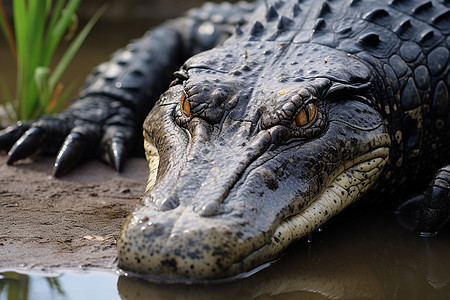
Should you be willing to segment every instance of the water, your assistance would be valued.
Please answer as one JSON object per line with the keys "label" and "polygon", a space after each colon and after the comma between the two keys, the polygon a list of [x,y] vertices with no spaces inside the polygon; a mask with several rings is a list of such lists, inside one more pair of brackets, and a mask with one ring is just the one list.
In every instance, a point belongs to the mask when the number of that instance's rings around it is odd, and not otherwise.
{"label": "water", "polygon": [[113,270],[108,272],[90,271],[81,272],[67,271],[59,275],[12,273],[4,272],[0,274],[0,300],[51,299],[228,299],[331,299],[450,299],[450,231],[446,230],[436,237],[428,239],[418,237],[416,233],[402,226],[392,213],[368,212],[360,213],[352,212],[344,215],[324,226],[322,232],[316,232],[311,242],[301,241],[292,246],[278,262],[248,278],[233,282],[207,285],[169,285],[149,282],[134,278],[119,277]]}
{"label": "water", "polygon": [[0,272],[0,300],[23,300],[27,299],[34,300],[47,300],[51,299],[55,300],[76,299],[121,299],[115,287],[117,280],[117,276],[113,271],[107,272],[102,272],[98,271],[92,272],[80,272],[72,271],[59,274],[43,274],[31,273],[27,274],[14,272]]}

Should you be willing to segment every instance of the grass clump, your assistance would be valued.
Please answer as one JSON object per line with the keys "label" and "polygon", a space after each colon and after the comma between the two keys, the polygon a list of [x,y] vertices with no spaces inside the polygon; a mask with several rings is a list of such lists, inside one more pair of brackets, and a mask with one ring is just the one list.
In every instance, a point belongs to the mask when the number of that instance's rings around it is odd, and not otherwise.
{"label": "grass clump", "polygon": [[[59,110],[68,97],[74,85],[65,88],[60,81],[62,75],[102,13],[104,12],[105,7],[100,8],[79,33],[75,35],[77,20],[76,12],[81,0],[12,0],[13,27],[8,21],[2,0],[0,0],[0,28],[17,63],[17,72],[16,89],[14,95],[3,85],[2,92],[6,102],[3,107],[10,121],[35,119],[44,114],[54,113]],[[59,60],[55,61],[55,52],[64,37],[71,37],[71,42]],[[50,66],[55,66],[52,70]]]}

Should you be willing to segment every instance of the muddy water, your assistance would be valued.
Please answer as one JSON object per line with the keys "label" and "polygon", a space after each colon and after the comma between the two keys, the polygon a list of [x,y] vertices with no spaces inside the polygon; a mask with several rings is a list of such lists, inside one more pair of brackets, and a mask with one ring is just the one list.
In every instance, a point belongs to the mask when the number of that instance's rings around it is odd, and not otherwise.
{"label": "muddy water", "polygon": [[44,275],[34,274],[23,274],[15,272],[0,272],[0,300],[50,300],[62,300],[105,299],[112,299],[110,300],[120,299],[115,284],[117,281],[117,276],[112,272],[94,272],[86,273],[78,271],[73,271],[60,274],[48,274]]}
{"label": "muddy water", "polygon": [[90,272],[84,273],[69,271],[57,276],[43,276],[34,274],[0,273],[0,299],[180,299],[450,299],[450,230],[442,232],[440,236],[430,239],[423,239],[401,225],[398,218],[389,212],[370,213],[366,212],[356,214],[352,212],[342,216],[314,234],[311,241],[301,241],[291,247],[279,261],[248,278],[226,283],[207,285],[169,285],[153,283],[142,280],[117,276],[112,272]]}
{"label": "muddy water", "polygon": [[[26,274],[6,272],[0,273],[0,299],[205,299],[298,299],[302,298],[309,299],[347,298],[354,299],[450,299],[450,230],[444,231],[440,236],[430,239],[419,239],[414,232],[400,225],[399,220],[389,212],[366,213],[359,215],[353,213],[342,216],[314,235],[311,242],[301,241],[292,247],[287,252],[278,262],[248,278],[234,282],[202,286],[184,286],[155,284],[136,279],[117,276],[112,270],[108,272],[81,272],[66,271],[59,275]],[[124,45],[129,39],[139,37],[148,28],[154,25],[155,21],[139,19],[139,21],[124,20],[99,24],[78,55],[63,80],[67,82],[76,81],[80,85],[91,68],[100,62],[106,60],[111,52]],[[12,86],[14,78],[13,64],[5,47],[0,47],[1,80]]]}

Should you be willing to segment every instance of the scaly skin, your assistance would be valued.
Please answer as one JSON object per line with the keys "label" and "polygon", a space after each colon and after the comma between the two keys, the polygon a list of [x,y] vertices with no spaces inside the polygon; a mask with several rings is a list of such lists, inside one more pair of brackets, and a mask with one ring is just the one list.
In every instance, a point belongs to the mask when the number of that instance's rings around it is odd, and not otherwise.
{"label": "scaly skin", "polygon": [[[358,0],[312,1],[291,1],[258,2],[252,5],[205,6],[186,17],[163,25],[135,44],[139,50],[125,49],[95,73],[77,102],[56,120],[72,120],[64,133],[72,131],[65,148],[78,149],[77,143],[85,143],[84,149],[92,148],[99,139],[103,153],[110,153],[112,146],[128,149],[132,135],[121,130],[130,118],[139,122],[148,96],[158,93],[165,70],[181,59],[192,55],[175,74],[176,79],[156,103],[144,122],[144,144],[150,168],[150,175],[142,206],[128,217],[118,240],[119,267],[129,272],[143,274],[159,280],[196,281],[232,277],[249,271],[275,259],[293,242],[309,234],[353,202],[377,201],[395,193],[423,187],[438,169],[449,162],[449,85],[450,11],[448,1],[419,2],[403,0],[381,1]],[[450,174],[444,167],[438,174],[426,194],[419,231],[433,234],[446,223],[450,215],[448,193]],[[37,141],[48,122],[44,119],[34,124],[28,138],[13,146],[11,157],[21,158],[31,153],[20,150]],[[81,119],[81,114],[92,102],[92,97],[100,97],[102,122],[96,122],[94,117]],[[3,137],[17,135],[20,127],[7,132]],[[106,160],[121,162],[113,155],[106,155]],[[238,24],[234,32],[230,32],[230,24]]]}

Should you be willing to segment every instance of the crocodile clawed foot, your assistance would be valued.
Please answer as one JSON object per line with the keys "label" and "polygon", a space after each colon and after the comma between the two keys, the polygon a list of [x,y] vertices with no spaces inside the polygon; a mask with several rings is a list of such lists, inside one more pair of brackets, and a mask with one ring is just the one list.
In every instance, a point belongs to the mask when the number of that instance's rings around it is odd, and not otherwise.
{"label": "crocodile clawed foot", "polygon": [[436,235],[439,230],[450,220],[450,166],[446,166],[438,171],[435,176],[425,194],[421,209],[421,213],[417,229],[422,237],[430,237]]}
{"label": "crocodile clawed foot", "polygon": [[135,146],[137,126],[136,118],[132,110],[125,107],[121,103],[106,97],[97,97],[95,98],[85,98],[78,100],[65,112],[51,116],[45,116],[36,121],[19,122],[0,131],[0,151],[9,151],[7,161],[10,165],[24,158],[45,155],[57,155],[54,165],[53,176],[58,177],[64,175],[81,162],[94,157],[101,158],[119,173],[122,168],[129,149]]}

